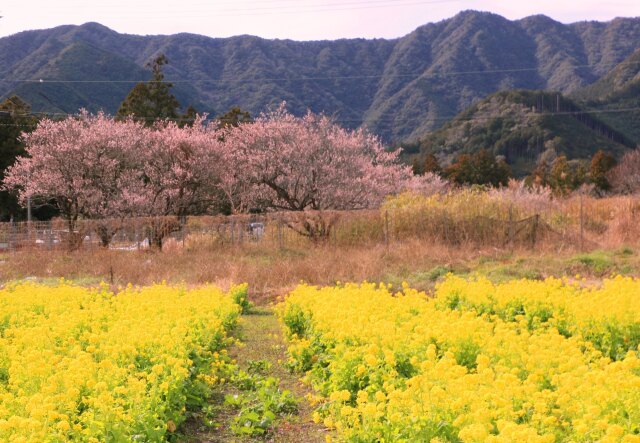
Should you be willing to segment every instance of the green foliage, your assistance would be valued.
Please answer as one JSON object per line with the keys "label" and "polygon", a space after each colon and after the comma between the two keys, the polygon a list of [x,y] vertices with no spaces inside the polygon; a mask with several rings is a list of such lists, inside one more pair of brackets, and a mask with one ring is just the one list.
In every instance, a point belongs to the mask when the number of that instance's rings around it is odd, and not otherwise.
{"label": "green foliage", "polygon": [[431,269],[428,274],[429,278],[431,281],[435,281],[453,271],[447,266],[438,265]]}
{"label": "green foliage", "polygon": [[515,90],[498,92],[475,104],[436,131],[423,138],[421,142],[421,153],[435,153],[444,161],[455,161],[456,156],[477,152],[481,149],[487,149],[494,155],[504,157],[516,177],[528,176],[542,159],[543,153],[550,150],[569,159],[589,159],[600,149],[617,157],[623,154],[632,143],[627,136],[582,110],[576,103],[560,94],[542,91]]}
{"label": "green foliage", "polygon": [[[121,53],[114,52],[109,48],[101,49],[81,38],[65,46],[60,43],[52,47],[42,48],[45,52],[41,56],[46,57],[45,62],[38,71],[34,73],[33,78],[73,80],[69,83],[47,82],[31,82],[19,84],[13,92],[29,102],[34,111],[49,113],[76,113],[81,107],[93,112],[104,110],[114,113],[124,97],[134,84],[129,82],[134,79],[148,78],[148,74],[132,60],[128,59]],[[54,47],[61,52],[51,52]]]}
{"label": "green foliage", "polygon": [[427,153],[426,155],[418,157],[415,159],[412,165],[413,173],[417,175],[422,175],[428,173],[432,173],[440,175],[442,172],[442,168],[436,156],[432,153]]}
{"label": "green foliage", "polygon": [[[242,371],[232,378],[232,383],[239,389],[241,393],[225,396],[225,404],[237,409],[238,413],[231,426],[234,433],[239,436],[263,436],[271,431],[278,416],[295,413],[297,409],[297,401],[290,391],[279,389],[279,380],[273,377],[264,377],[258,374],[249,374]],[[259,363],[257,367],[263,367],[265,364]]]}
{"label": "green foliage", "polygon": [[588,254],[581,254],[577,256],[573,259],[574,262],[588,268],[589,271],[598,275],[603,275],[609,271],[613,269],[613,262],[609,256],[601,252],[595,252]]}
{"label": "green foliage", "polygon": [[178,120],[183,124],[187,124],[195,118],[196,110],[190,105],[186,113],[182,116],[178,114],[179,103],[175,96],[171,93],[172,83],[164,81],[164,74],[162,70],[164,65],[168,64],[168,59],[163,53],[147,65],[152,71],[152,78],[149,82],[136,84],[121,104],[117,112],[118,118],[125,118],[130,116],[144,120],[146,125],[151,126],[157,120],[165,119]]}
{"label": "green foliage", "polygon": [[502,160],[497,160],[487,149],[482,149],[476,153],[470,154],[461,154],[453,164],[446,168],[445,172],[446,176],[456,183],[474,185],[482,185],[486,184],[494,186],[503,186],[507,184],[511,173],[509,166]]}
{"label": "green foliage", "polygon": [[461,366],[465,366],[470,371],[477,367],[477,358],[480,352],[480,346],[471,339],[470,338],[460,342],[455,346],[454,355],[457,363]]}
{"label": "green foliage", "polygon": [[[17,93],[29,100],[37,111],[76,112],[81,106],[93,111],[100,109],[113,113],[133,85],[122,81],[146,78],[138,62],[151,50],[168,55],[175,76],[188,81],[175,85],[174,93],[181,103],[192,103],[200,110],[213,108],[223,110],[238,106],[254,115],[285,99],[295,114],[302,115],[307,109],[335,114],[347,126],[358,126],[365,121],[370,129],[390,141],[414,141],[437,128],[449,118],[473,103],[499,90],[518,88],[536,89],[549,86],[561,91],[573,91],[599,77],[610,68],[609,63],[621,61],[638,47],[640,19],[627,19],[605,23],[588,22],[566,25],[538,16],[511,22],[495,14],[466,11],[444,22],[424,25],[400,39],[346,39],[334,41],[298,42],[283,40],[271,41],[249,36],[215,40],[188,34],[169,36],[125,36],[94,23],[18,34],[0,40],[0,63],[7,78],[28,72],[30,78],[88,80],[115,80],[107,83],[33,84],[20,85]],[[510,123],[507,117],[503,124],[504,141],[521,149],[532,140],[534,148],[536,129],[520,125],[511,138],[507,136]],[[601,118],[619,119],[631,115],[625,126],[639,135],[638,113],[609,113]],[[452,72],[478,72],[492,70],[492,75],[448,75]],[[0,84],[0,95],[10,94],[14,84]],[[603,46],[602,37],[617,43]],[[594,66],[585,67],[586,56]],[[545,108],[553,103],[545,100]]]}
{"label": "green foliage", "polygon": [[615,361],[622,360],[625,356],[630,348],[635,349],[640,343],[640,323],[620,324],[612,321],[604,326],[604,328],[598,329],[594,328],[585,334],[585,339],[592,342],[595,348],[601,351],[605,355]]}
{"label": "green foliage", "polygon": [[237,127],[241,124],[254,122],[249,112],[241,110],[241,107],[233,106],[230,110],[223,114],[217,117],[217,119],[221,128],[232,127]]}
{"label": "green foliage", "polygon": [[608,173],[616,164],[616,160],[612,155],[600,150],[592,157],[591,161],[589,175],[591,181],[599,191],[607,191],[611,189],[611,185],[608,179]]}
{"label": "green foliage", "polygon": [[287,329],[288,337],[297,337],[301,338],[306,337],[310,330],[310,324],[311,322],[304,310],[297,305],[291,305],[284,314],[283,321]]}
{"label": "green foliage", "polygon": [[[4,177],[4,171],[15,162],[16,158],[25,154],[24,147],[20,138],[22,132],[29,132],[35,128],[37,124],[37,118],[31,114],[31,109],[29,104],[24,101],[19,97],[14,95],[6,99],[0,103],[0,182]],[[16,196],[12,193],[2,190],[0,193],[0,220],[7,221],[12,218],[17,219],[25,218],[25,212],[18,202]]]}
{"label": "green foliage", "polygon": [[241,307],[241,313],[245,314],[249,312],[253,305],[248,299],[248,285],[243,284],[234,286],[230,291],[231,296],[234,302]]}
{"label": "green foliage", "polygon": [[191,105],[189,105],[186,110],[185,112],[179,120],[178,125],[182,127],[185,126],[192,126],[196,118],[198,113],[196,109]]}
{"label": "green foliage", "polygon": [[640,49],[636,49],[631,55],[603,77],[594,83],[574,93],[574,98],[582,103],[586,108],[609,111],[614,111],[600,113],[600,118],[613,128],[627,136],[634,144],[640,144],[640,109]]}
{"label": "green foliage", "polygon": [[248,372],[252,374],[256,374],[265,375],[270,369],[272,365],[269,361],[262,359],[264,360],[252,360],[248,362]]}
{"label": "green foliage", "polygon": [[525,179],[525,183],[530,186],[534,185],[539,186],[550,187],[556,196],[564,196],[577,189],[588,181],[591,176],[587,169],[587,165],[584,161],[576,160],[567,160],[566,156],[562,155],[557,157],[548,163],[546,159],[541,160],[529,176]]}
{"label": "green foliage", "polygon": [[557,195],[565,195],[577,189],[586,182],[587,174],[585,166],[581,163],[576,161],[568,161],[565,156],[560,156],[556,158],[551,166],[548,176],[548,184]]}

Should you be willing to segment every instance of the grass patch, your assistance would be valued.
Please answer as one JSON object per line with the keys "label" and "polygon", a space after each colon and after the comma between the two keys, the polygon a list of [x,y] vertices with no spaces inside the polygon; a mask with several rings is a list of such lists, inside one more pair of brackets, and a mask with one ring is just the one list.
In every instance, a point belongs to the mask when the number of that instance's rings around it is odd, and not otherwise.
{"label": "grass patch", "polygon": [[271,309],[260,306],[251,307],[242,317],[236,333],[240,343],[229,351],[234,360],[234,372],[227,375],[228,382],[217,392],[212,403],[206,406],[183,434],[183,442],[213,441],[218,443],[231,442],[245,443],[271,441],[286,443],[300,442],[319,443],[324,442],[327,432],[323,426],[315,424],[311,419],[312,407],[305,398],[308,388],[302,385],[295,374],[291,373],[286,366],[287,354],[281,328]]}
{"label": "grass patch", "polygon": [[621,248],[616,252],[617,255],[625,257],[629,257],[634,255],[634,250],[627,246],[625,246]]}
{"label": "grass patch", "polygon": [[528,279],[537,280],[542,278],[542,274],[539,270],[519,264],[512,265],[506,265],[498,266],[487,271],[486,276],[496,283],[502,282],[515,279]]}
{"label": "grass patch", "polygon": [[453,271],[452,270],[449,266],[445,266],[439,265],[434,267],[429,271],[428,272],[428,277],[431,281],[435,281],[449,273]]}
{"label": "grass patch", "polygon": [[582,266],[587,269],[588,272],[591,272],[597,275],[603,275],[614,270],[614,262],[608,254],[602,251],[595,251],[588,254],[581,254],[574,257],[572,261],[575,264]]}

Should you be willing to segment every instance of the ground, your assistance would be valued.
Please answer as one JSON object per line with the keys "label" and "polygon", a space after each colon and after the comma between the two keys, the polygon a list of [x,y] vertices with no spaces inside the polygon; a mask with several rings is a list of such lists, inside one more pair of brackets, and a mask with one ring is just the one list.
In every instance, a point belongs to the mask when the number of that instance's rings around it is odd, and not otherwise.
{"label": "ground", "polygon": [[109,283],[115,290],[129,283],[145,285],[164,280],[171,283],[203,284],[209,282],[225,288],[234,283],[248,282],[250,290],[250,299],[257,306],[244,315],[236,332],[241,343],[229,349],[240,369],[246,371],[253,362],[269,362],[265,375],[279,379],[281,389],[291,391],[298,399],[298,413],[285,416],[278,421],[274,431],[265,437],[241,438],[234,435],[230,426],[238,412],[224,403],[224,395],[238,392],[230,383],[218,390],[203,411],[196,411],[181,430],[183,442],[245,442],[260,441],[289,442],[324,442],[327,435],[326,429],[311,420],[312,407],[304,396],[312,390],[300,382],[299,374],[292,374],[286,367],[286,347],[281,328],[272,309],[272,303],[303,281],[314,285],[330,285],[340,281],[384,281],[399,290],[404,282],[420,290],[430,291],[449,271],[460,275],[483,274],[495,282],[518,278],[542,279],[549,276],[586,277],[588,282],[596,282],[612,274],[640,276],[640,249],[631,247],[585,252],[574,250],[508,250],[493,248],[476,248],[470,245],[455,247],[434,245],[416,240],[388,245],[363,245],[348,247],[317,246],[301,249],[262,248],[255,246],[208,250],[167,250],[160,252],[95,251],[74,253],[21,251],[4,254],[0,259],[0,280],[30,279],[39,281],[56,280],[63,277],[85,285],[94,285],[102,281]]}
{"label": "ground", "polygon": [[242,343],[231,348],[231,356],[242,370],[248,370],[252,362],[269,362],[269,367],[264,375],[279,379],[281,389],[291,391],[298,400],[298,412],[284,417],[278,422],[274,432],[265,437],[243,438],[233,435],[230,425],[237,412],[224,404],[224,395],[237,393],[237,389],[228,383],[217,392],[211,400],[211,404],[214,426],[207,426],[206,422],[208,418],[199,413],[186,424],[184,432],[184,442],[212,442],[210,443],[263,441],[290,443],[306,442],[311,443],[324,442],[328,432],[323,426],[313,422],[311,416],[313,409],[305,397],[310,392],[310,388],[301,382],[298,374],[294,374],[286,368],[286,345],[280,325],[272,309],[268,307],[251,308],[242,318],[236,335]]}

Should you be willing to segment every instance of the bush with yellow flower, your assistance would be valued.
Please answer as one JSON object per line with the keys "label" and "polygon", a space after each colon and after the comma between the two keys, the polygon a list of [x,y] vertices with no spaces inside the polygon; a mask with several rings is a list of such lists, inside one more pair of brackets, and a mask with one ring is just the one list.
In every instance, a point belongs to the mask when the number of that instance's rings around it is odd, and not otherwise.
{"label": "bush with yellow flower", "polygon": [[[81,441],[163,441],[184,421],[186,408],[197,405],[204,400],[217,380],[216,376],[229,362],[224,348],[229,344],[228,332],[236,323],[240,310],[233,297],[212,286],[190,289],[160,284],[144,288],[128,287],[114,295],[105,284],[91,290],[62,281],[53,286],[25,282],[12,284],[0,290],[0,441],[46,442]],[[246,285],[231,289],[231,294],[246,290]]]}
{"label": "bush with yellow flower", "polygon": [[[314,419],[333,429],[347,442],[382,441],[391,442],[436,441],[492,442],[528,441],[532,442],[583,441],[640,442],[640,362],[637,342],[626,332],[638,327],[640,304],[634,294],[640,294],[640,279],[614,278],[594,287],[566,280],[529,281],[523,280],[495,285],[481,278],[463,279],[449,275],[431,297],[406,287],[399,293],[392,293],[388,286],[368,283],[319,288],[301,284],[277,308],[290,340],[290,365],[303,372],[321,398]],[[611,342],[626,344],[615,347],[615,358],[611,358]],[[617,340],[619,333],[628,340]]]}

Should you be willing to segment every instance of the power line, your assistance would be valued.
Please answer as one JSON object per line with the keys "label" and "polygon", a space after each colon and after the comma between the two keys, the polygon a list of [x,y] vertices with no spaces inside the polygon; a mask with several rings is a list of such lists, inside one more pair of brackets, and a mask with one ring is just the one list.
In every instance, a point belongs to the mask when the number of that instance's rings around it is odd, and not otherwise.
{"label": "power line", "polygon": [[[640,107],[629,107],[631,108],[613,109],[589,109],[577,111],[570,111],[548,112],[535,113],[535,115],[544,116],[552,116],[598,114],[624,113],[640,111]],[[448,116],[419,119],[420,122],[429,123],[434,123],[456,119],[458,121],[485,121],[503,117],[504,116],[476,116],[465,118],[459,118],[456,115],[452,116]],[[341,123],[358,123],[368,124],[388,123],[413,122],[417,120],[405,118],[399,119],[381,119],[377,120],[355,119],[342,119],[338,118],[333,121]],[[78,114],[62,113],[46,113],[42,113],[18,114],[12,114],[15,116],[28,117],[26,116],[59,117],[74,117]],[[156,117],[147,117],[143,116],[139,117],[132,117],[134,121],[148,121],[163,120]],[[193,119],[185,118],[168,118],[167,120],[177,122],[186,121],[190,121]],[[27,124],[0,124],[0,126],[17,126],[28,127],[33,125]]]}
{"label": "power line", "polygon": [[[287,81],[308,81],[331,80],[357,80],[383,78],[432,78],[444,76],[451,76],[474,75],[540,71],[540,67],[522,68],[485,69],[462,71],[402,74],[387,74],[365,75],[341,76],[295,77],[236,78],[230,79],[192,79],[188,80],[170,79],[163,80],[163,82],[175,84],[194,84],[235,82],[239,81],[244,82]],[[38,79],[0,79],[0,82],[9,83],[45,83],[70,84],[114,83],[118,84],[145,83],[154,83],[154,80],[79,80],[45,79],[40,78]],[[614,66],[625,66],[640,65],[640,61],[623,62],[618,63],[612,62],[613,63],[573,65],[572,67],[577,69]]]}
{"label": "power line", "polygon": [[[367,9],[384,8],[389,7],[422,5],[448,3],[458,3],[462,0],[369,0],[365,1],[348,1],[313,5],[297,4],[289,6],[262,6],[264,3],[255,3],[262,5],[257,7],[241,8],[224,8],[216,10],[212,10],[211,13],[216,16],[227,15],[263,15],[275,13],[279,14],[284,13],[328,12],[333,11]],[[239,11],[241,14],[234,14]]]}
{"label": "power line", "polygon": [[[265,3],[255,3],[262,6],[243,8],[232,8],[208,9],[197,16],[201,18],[203,14],[208,14],[214,17],[231,17],[292,14],[300,14],[321,12],[350,11],[355,10],[410,6],[415,6],[448,3],[459,3],[465,0],[382,0],[360,1],[352,0],[350,1],[329,3],[313,5],[314,4],[299,4],[272,6],[263,6]],[[187,10],[183,13],[180,11],[170,11],[165,14],[166,17],[194,17],[193,11]],[[161,14],[156,13],[148,15],[153,18],[163,17]]]}

